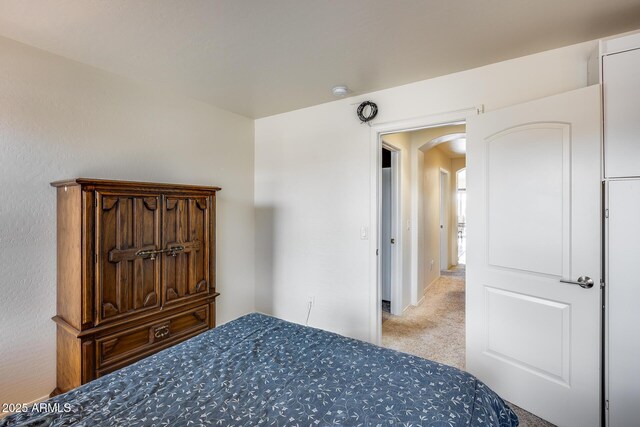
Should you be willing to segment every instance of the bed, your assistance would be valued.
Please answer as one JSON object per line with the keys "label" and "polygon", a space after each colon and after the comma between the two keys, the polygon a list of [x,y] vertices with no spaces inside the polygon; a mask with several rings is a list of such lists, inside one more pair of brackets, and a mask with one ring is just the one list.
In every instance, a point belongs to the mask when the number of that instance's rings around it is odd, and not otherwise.
{"label": "bed", "polygon": [[240,426],[426,426],[518,426],[517,417],[499,396],[470,374],[452,367],[320,330],[255,313],[244,316],[71,391],[48,400],[45,405],[0,419],[0,426],[26,425],[135,426],[185,426],[189,425]]}

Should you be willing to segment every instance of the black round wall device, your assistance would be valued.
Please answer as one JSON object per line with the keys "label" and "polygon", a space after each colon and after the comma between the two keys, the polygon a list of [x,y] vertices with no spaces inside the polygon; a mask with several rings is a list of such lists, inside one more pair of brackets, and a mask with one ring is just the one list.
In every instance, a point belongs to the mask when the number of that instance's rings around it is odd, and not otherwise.
{"label": "black round wall device", "polygon": [[357,112],[358,117],[362,123],[368,122],[375,118],[378,112],[378,108],[376,104],[370,101],[366,101],[361,103],[358,107]]}

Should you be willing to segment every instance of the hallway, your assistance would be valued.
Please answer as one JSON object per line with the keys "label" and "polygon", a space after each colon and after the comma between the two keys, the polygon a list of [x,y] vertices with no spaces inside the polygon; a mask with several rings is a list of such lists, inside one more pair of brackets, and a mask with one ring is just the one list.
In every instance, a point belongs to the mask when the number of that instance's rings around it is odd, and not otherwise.
{"label": "hallway", "polygon": [[465,283],[464,276],[443,275],[428,288],[424,300],[420,305],[409,307],[403,316],[394,316],[390,315],[384,320],[382,330],[382,346],[394,349],[456,367],[465,370]]}
{"label": "hallway", "polygon": [[[465,370],[465,274],[464,267],[441,272],[441,276],[427,289],[424,299],[420,305],[408,307],[403,316],[394,316],[383,312],[382,337],[382,346],[418,356]],[[515,411],[519,418],[521,427],[549,427],[554,425],[510,403],[508,405]]]}

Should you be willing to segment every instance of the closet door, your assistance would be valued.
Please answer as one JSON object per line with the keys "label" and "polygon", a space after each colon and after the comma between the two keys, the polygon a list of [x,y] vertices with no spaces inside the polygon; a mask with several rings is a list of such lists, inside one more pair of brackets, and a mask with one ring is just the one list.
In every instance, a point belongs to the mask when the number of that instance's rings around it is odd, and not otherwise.
{"label": "closet door", "polygon": [[640,341],[640,315],[638,311],[638,301],[640,301],[640,285],[636,268],[640,257],[640,247],[637,240],[640,235],[640,222],[637,217],[640,210],[640,180],[621,180],[608,182],[608,201],[609,217],[607,223],[608,236],[607,325],[608,347],[608,380],[609,426],[637,426],[640,419]]}
{"label": "closet door", "polygon": [[182,302],[188,299],[203,296],[209,292],[211,273],[210,243],[211,229],[211,199],[206,196],[166,196],[163,214],[163,247],[165,251],[163,255],[163,286],[164,300],[166,305]]}
{"label": "closet door", "polygon": [[158,307],[160,303],[160,258],[149,253],[160,249],[160,195],[117,194],[97,191],[96,197],[96,280],[97,324]]}
{"label": "closet door", "polygon": [[640,171],[640,109],[640,49],[627,51],[604,56],[602,62],[603,70],[604,118],[605,176],[609,178],[622,177],[640,177]]}

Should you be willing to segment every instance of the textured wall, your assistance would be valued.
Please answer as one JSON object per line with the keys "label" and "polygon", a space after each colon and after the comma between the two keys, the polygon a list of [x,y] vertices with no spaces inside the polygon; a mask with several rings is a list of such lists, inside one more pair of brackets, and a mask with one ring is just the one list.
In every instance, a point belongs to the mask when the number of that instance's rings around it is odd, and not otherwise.
{"label": "textured wall", "polygon": [[55,328],[50,318],[55,314],[55,192],[48,182],[80,176],[118,179],[218,185],[223,188],[218,200],[218,289],[222,294],[218,301],[218,322],[224,322],[254,309],[253,242],[254,238],[253,183],[253,121],[203,104],[166,93],[155,92],[115,76],[0,37],[0,402],[28,402],[48,394],[55,386]]}

